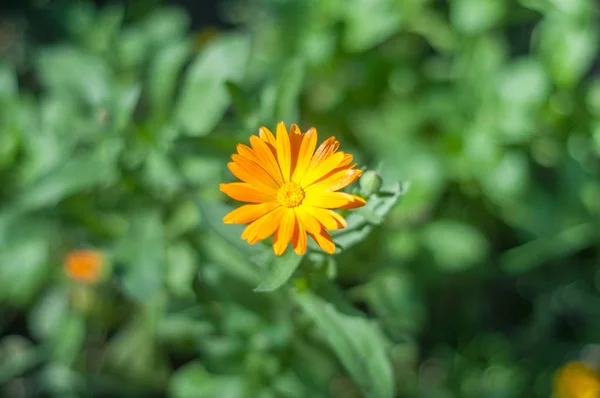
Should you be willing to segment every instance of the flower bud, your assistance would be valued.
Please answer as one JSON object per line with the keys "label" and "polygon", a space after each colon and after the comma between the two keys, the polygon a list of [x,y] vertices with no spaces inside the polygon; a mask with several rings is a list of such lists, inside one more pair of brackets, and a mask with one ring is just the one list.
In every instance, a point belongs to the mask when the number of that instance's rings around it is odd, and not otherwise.
{"label": "flower bud", "polygon": [[382,183],[382,178],[374,171],[366,171],[361,177],[359,181],[360,185],[361,192],[368,196],[378,192],[381,187]]}

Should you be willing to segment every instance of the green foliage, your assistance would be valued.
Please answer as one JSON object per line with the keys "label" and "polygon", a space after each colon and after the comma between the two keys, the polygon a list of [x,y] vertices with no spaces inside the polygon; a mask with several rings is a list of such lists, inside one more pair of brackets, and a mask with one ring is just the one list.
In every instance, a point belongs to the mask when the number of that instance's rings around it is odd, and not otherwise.
{"label": "green foliage", "polygon": [[228,81],[238,82],[242,77],[250,48],[249,39],[241,35],[232,35],[221,36],[209,43],[205,49],[200,53],[187,70],[181,95],[175,108],[176,121],[185,134],[197,136],[209,134],[220,121],[231,102],[231,98],[224,83]]}
{"label": "green foliage", "polygon": [[337,312],[332,306],[313,296],[309,293],[300,293],[297,299],[305,311],[313,320],[351,375],[360,385],[368,396],[385,398],[394,396],[394,386],[392,376],[392,369],[386,351],[385,340],[378,328],[365,319],[346,316]]}
{"label": "green foliage", "polygon": [[282,286],[286,282],[287,282],[302,261],[303,256],[296,255],[290,247],[280,258],[276,258],[272,263],[271,268],[260,283],[254,290],[258,292],[265,292],[272,291]]}
{"label": "green foliage", "polygon": [[[29,397],[291,397],[549,397],[554,370],[577,357],[600,366],[592,348],[600,332],[598,317],[598,248],[600,204],[600,149],[599,8],[593,0],[455,0],[292,0],[223,2],[222,13],[233,28],[216,32],[192,31],[194,14],[153,1],[98,7],[86,2],[38,2],[2,17],[0,31],[0,396]],[[234,180],[226,166],[232,153],[263,125],[273,129],[280,120],[318,129],[319,141],[334,135],[365,172],[349,190],[367,199],[366,207],[341,211],[349,226],[331,233],[338,250],[327,256],[311,241],[304,257],[289,249],[282,257],[275,256],[269,241],[250,245],[240,238],[245,226],[224,224],[222,217],[238,205],[219,191],[219,183]],[[70,278],[63,267],[66,253],[78,249],[99,250],[105,259],[99,282],[90,285]]]}

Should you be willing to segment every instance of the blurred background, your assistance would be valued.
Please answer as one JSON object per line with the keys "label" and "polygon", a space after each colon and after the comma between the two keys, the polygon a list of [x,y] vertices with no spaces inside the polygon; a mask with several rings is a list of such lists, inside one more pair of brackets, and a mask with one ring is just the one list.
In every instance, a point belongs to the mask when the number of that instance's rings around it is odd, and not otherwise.
{"label": "blurred background", "polygon": [[[33,0],[2,2],[0,22],[0,397],[173,397],[177,398],[376,397],[584,397],[552,390],[555,372],[569,362],[582,360],[592,372],[587,384],[600,391],[593,373],[600,341],[599,208],[600,204],[600,108],[599,5],[593,0],[379,0],[81,1]],[[233,206],[218,189],[218,183],[233,180],[226,167],[230,154],[262,125],[273,128],[280,120],[318,129],[321,140],[334,134],[362,166],[377,171],[385,181],[411,181],[410,189],[379,226],[351,248],[324,262],[304,264],[285,287],[269,293],[253,292],[265,273],[250,260],[237,231],[222,227],[219,210]],[[315,330],[315,311],[302,311],[291,288],[310,291],[332,305]],[[218,210],[203,212],[199,202]],[[583,386],[575,379],[572,391]]]}

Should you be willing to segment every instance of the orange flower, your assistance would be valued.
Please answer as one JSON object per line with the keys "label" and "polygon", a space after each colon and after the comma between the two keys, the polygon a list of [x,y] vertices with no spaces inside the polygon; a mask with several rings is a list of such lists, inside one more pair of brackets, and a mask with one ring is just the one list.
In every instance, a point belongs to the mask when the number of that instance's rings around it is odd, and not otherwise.
{"label": "orange flower", "polygon": [[99,278],[104,260],[102,254],[97,251],[91,250],[79,250],[68,253],[65,260],[65,267],[68,274],[72,279],[82,282],[93,283],[97,282]]}
{"label": "orange flower", "polygon": [[274,234],[273,248],[276,255],[282,255],[291,241],[296,253],[300,255],[306,252],[307,232],[325,252],[332,254],[335,250],[335,245],[326,230],[334,230],[346,227],[346,220],[331,209],[351,209],[365,205],[365,200],[357,196],[338,191],[353,182],[361,175],[362,171],[354,168],[352,155],[337,151],[340,143],[333,137],[327,139],[317,148],[317,131],[313,127],[303,134],[293,123],[288,134],[285,123],[279,122],[275,135],[265,127],[259,128],[259,136],[250,136],[250,147],[240,143],[228,166],[230,171],[243,182],[236,182],[220,185],[220,189],[233,199],[248,203],[224,216],[224,223],[248,224],[241,237],[252,245]]}
{"label": "orange flower", "polygon": [[583,363],[579,362],[569,362],[558,371],[555,377],[554,390],[554,396],[557,398],[595,398],[600,397],[600,381],[598,373],[591,369]]}

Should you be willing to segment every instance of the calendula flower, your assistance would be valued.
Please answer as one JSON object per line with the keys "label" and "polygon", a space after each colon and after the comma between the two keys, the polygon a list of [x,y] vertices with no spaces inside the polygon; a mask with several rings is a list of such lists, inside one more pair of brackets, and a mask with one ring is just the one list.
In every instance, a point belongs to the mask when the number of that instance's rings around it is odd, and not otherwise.
{"label": "calendula flower", "polygon": [[64,263],[67,274],[73,279],[77,281],[89,283],[94,283],[98,281],[102,268],[104,262],[104,258],[100,252],[92,250],[76,250],[68,253],[65,259],[65,263]]}
{"label": "calendula flower", "polygon": [[326,253],[334,253],[335,245],[327,231],[346,227],[346,220],[331,209],[351,209],[365,205],[365,200],[357,196],[338,191],[355,181],[363,173],[352,164],[353,156],[337,150],[340,143],[333,137],[327,139],[317,149],[317,131],[313,127],[304,133],[293,123],[288,134],[285,124],[281,122],[277,127],[275,135],[265,127],[259,128],[259,136],[250,136],[250,147],[242,144],[237,145],[237,154],[232,155],[232,161],[228,165],[229,169],[241,182],[221,184],[219,189],[235,200],[249,203],[238,208],[224,217],[224,223],[248,224],[241,237],[252,245],[274,234],[273,251],[278,255],[283,255],[290,241],[297,255],[305,254],[308,233]]}
{"label": "calendula flower", "polygon": [[554,382],[554,398],[596,398],[600,397],[600,381],[598,373],[581,362],[569,362],[557,371]]}

